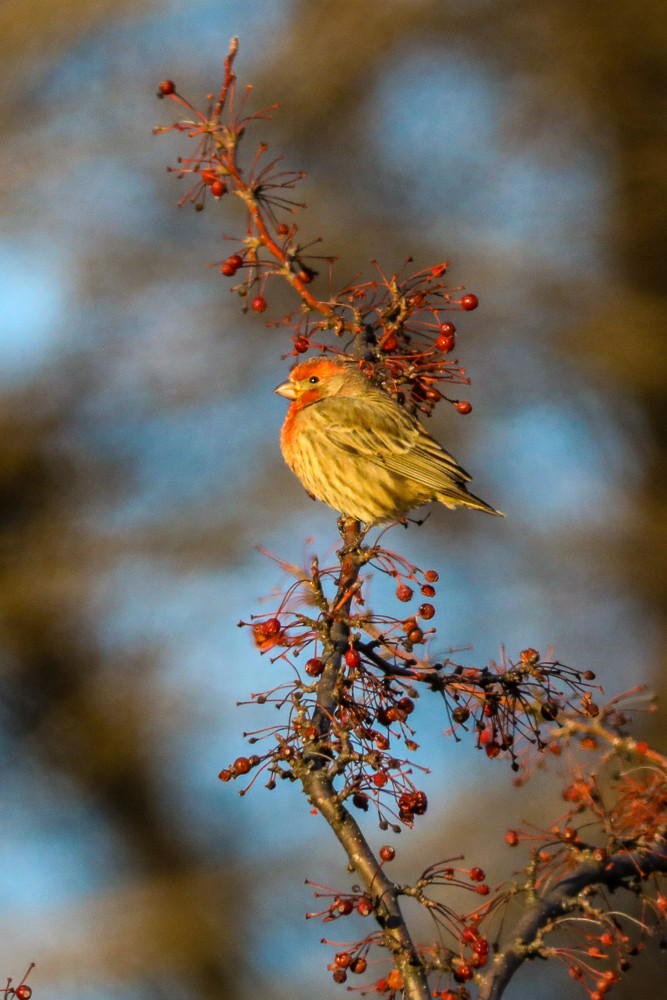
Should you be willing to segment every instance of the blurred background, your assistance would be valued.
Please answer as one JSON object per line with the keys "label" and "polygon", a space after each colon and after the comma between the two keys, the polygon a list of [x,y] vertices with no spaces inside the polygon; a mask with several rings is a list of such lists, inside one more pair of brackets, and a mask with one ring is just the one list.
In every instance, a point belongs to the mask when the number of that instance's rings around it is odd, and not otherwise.
{"label": "blurred background", "polygon": [[[32,960],[35,998],[263,998],[342,997],[325,967],[331,955],[318,938],[353,939],[369,928],[302,920],[314,903],[304,877],[345,889],[348,881],[329,834],[293,788],[238,796],[216,773],[243,750],[242,732],[272,721],[236,701],[279,680],[282,669],[257,656],[237,626],[281,580],[278,569],[255,550],[259,543],[292,561],[336,548],[335,514],[310,502],[280,459],[277,436],[285,405],[271,390],[286,375],[285,340],[263,324],[290,304],[271,289],[267,317],[243,316],[225,278],[205,266],[230,252],[221,237],[242,233],[241,218],[225,202],[200,214],[174,206],[184,191],[164,168],[185,150],[174,137],[152,138],[151,126],[172,121],[173,106],[153,100],[158,82],[168,76],[196,103],[218,86],[229,38],[240,35],[239,80],[254,83],[254,107],[280,101],[283,109],[248,138],[247,156],[265,139],[292,169],[307,168],[301,229],[339,257],[337,285],[370,268],[370,257],[395,271],[409,253],[421,264],[451,259],[451,279],[481,298],[477,312],[456,318],[461,359],[472,377],[473,415],[438,414],[432,429],[475,476],[474,490],[509,515],[503,522],[466,512],[434,511],[426,524],[391,539],[409,558],[440,573],[437,625],[441,646],[473,646],[459,657],[477,665],[530,644],[599,675],[610,695],[644,682],[665,694],[665,321],[667,21],[658,0],[592,2],[507,0],[336,0],[217,0],[5,0],[0,10],[0,164],[0,613],[1,975],[19,978]],[[496,881],[519,861],[503,845],[505,825],[558,814],[533,790],[512,794],[509,768],[443,738],[440,708],[422,703],[418,714],[430,814],[397,844],[405,878],[462,849]],[[641,996],[658,952],[651,948],[617,996]],[[562,995],[559,971],[539,969],[542,996]],[[513,985],[511,997],[534,996],[537,970],[529,969]],[[644,717],[642,737],[661,743],[660,719]]]}

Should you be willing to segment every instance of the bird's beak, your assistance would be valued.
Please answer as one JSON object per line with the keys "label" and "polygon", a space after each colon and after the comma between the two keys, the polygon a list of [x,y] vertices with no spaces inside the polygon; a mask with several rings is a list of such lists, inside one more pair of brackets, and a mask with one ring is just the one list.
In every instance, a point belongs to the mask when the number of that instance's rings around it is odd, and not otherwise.
{"label": "bird's beak", "polygon": [[275,388],[274,392],[290,400],[295,400],[297,397],[297,389],[293,382],[288,380],[282,383]]}

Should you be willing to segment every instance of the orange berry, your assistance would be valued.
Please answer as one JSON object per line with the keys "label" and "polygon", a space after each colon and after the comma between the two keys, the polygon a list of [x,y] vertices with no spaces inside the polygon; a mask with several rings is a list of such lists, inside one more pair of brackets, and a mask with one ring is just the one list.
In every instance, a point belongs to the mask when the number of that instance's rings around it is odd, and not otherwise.
{"label": "orange berry", "polygon": [[402,974],[399,969],[394,968],[389,973],[387,977],[387,982],[391,990],[402,990],[404,985],[404,979]]}

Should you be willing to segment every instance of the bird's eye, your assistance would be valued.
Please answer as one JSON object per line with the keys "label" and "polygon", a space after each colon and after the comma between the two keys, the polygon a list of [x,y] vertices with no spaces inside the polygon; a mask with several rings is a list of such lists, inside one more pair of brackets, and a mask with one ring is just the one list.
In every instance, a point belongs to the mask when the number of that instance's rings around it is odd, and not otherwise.
{"label": "bird's eye", "polygon": [[318,376],[311,376],[309,379],[309,383],[312,384],[317,384],[320,380]]}

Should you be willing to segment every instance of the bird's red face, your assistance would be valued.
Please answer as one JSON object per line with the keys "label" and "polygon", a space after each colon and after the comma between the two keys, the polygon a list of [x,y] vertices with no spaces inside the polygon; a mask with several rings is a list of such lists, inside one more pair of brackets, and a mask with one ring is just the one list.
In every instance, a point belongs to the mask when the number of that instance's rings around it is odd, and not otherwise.
{"label": "bird's red face", "polygon": [[306,406],[321,399],[339,392],[345,380],[346,365],[326,358],[313,358],[298,365],[293,368],[287,381],[280,384],[274,391],[278,394],[292,401],[300,406]]}

